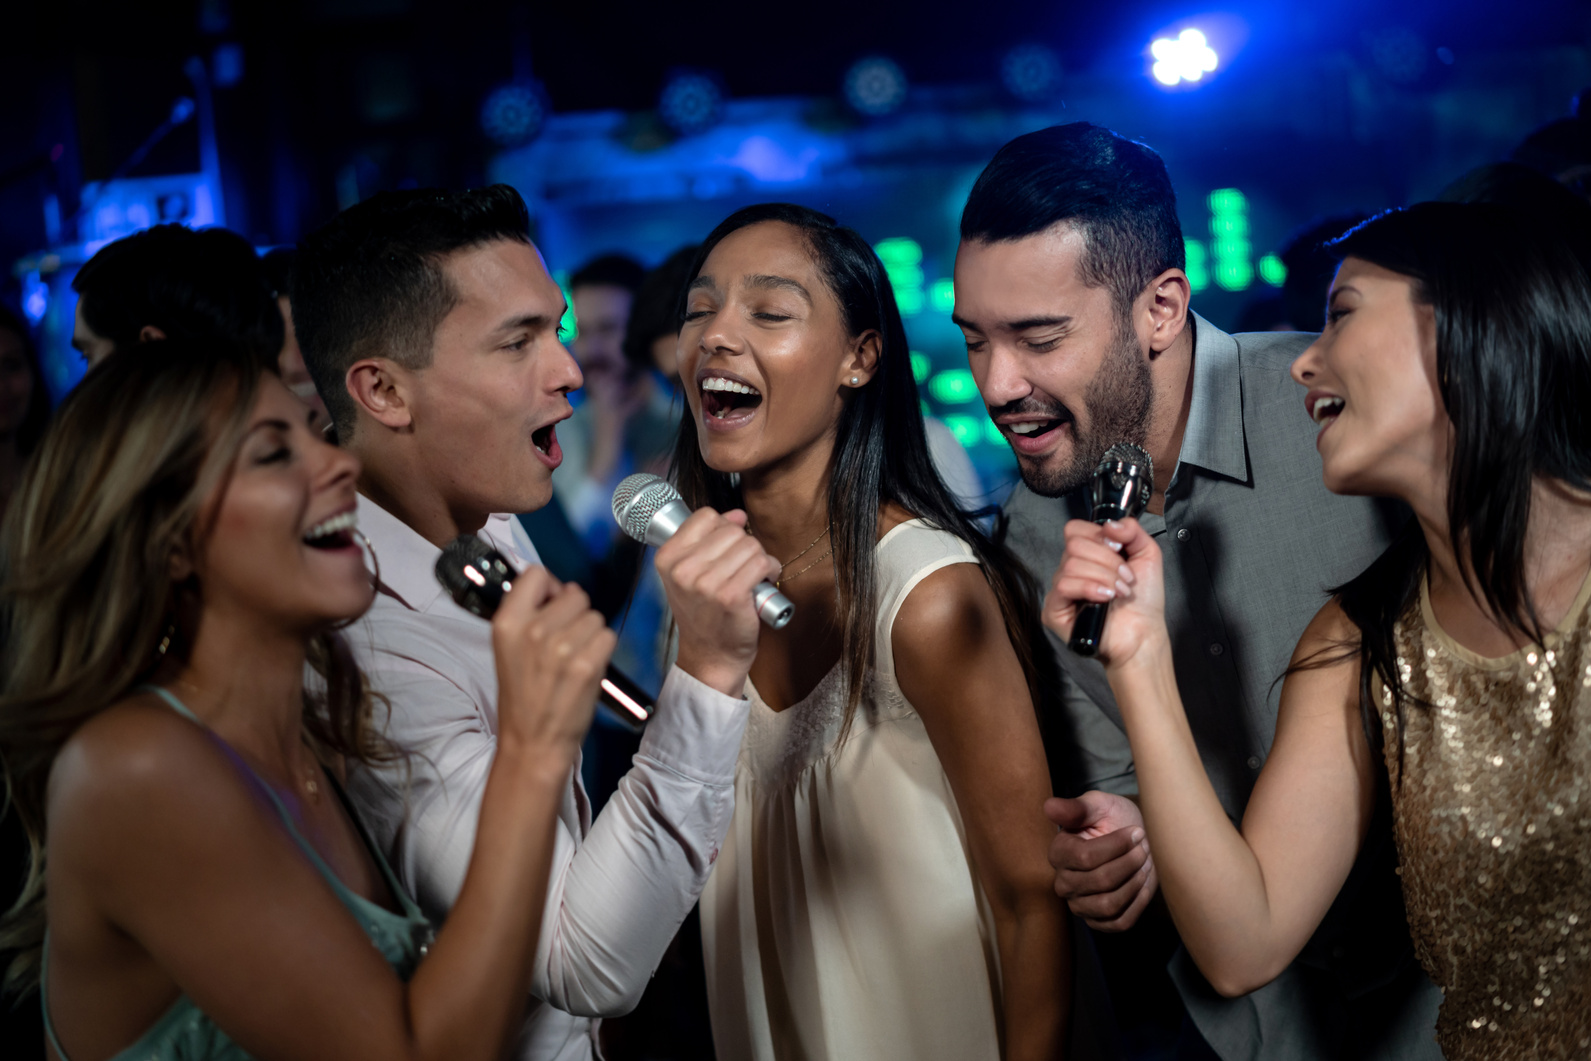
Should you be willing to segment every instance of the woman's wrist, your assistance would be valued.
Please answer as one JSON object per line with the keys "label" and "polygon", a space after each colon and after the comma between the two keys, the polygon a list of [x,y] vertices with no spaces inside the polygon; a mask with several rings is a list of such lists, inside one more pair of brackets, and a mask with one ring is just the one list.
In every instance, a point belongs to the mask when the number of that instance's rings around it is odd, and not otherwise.
{"label": "woman's wrist", "polygon": [[500,772],[516,788],[558,792],[567,784],[578,745],[573,745],[561,738],[527,738],[504,734],[499,736],[493,763],[493,773]]}

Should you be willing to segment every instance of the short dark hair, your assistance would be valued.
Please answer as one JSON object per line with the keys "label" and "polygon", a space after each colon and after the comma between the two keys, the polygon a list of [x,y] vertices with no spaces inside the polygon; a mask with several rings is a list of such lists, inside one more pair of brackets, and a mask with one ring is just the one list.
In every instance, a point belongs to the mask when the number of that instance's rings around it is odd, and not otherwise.
{"label": "short dark hair", "polygon": [[87,326],[122,352],[137,346],[142,328],[156,326],[167,338],[205,343],[223,342],[274,364],[285,339],[284,324],[254,247],[242,236],[222,228],[193,230],[174,223],[152,227],[106,245],[84,264],[72,280]]}
{"label": "short dark hair", "polygon": [[642,373],[654,365],[650,349],[657,339],[679,334],[681,327],[680,306],[685,288],[692,278],[691,271],[698,246],[688,245],[674,252],[656,268],[647,273],[636,294],[627,325],[622,348],[632,373]]}
{"label": "short dark hair", "polygon": [[610,286],[620,288],[634,294],[640,289],[647,271],[637,260],[625,254],[611,253],[602,255],[590,260],[574,271],[569,280],[569,291],[588,286]]}
{"label": "short dark hair", "polygon": [[1090,286],[1109,288],[1118,311],[1124,314],[1150,282],[1168,269],[1185,267],[1185,251],[1173,187],[1163,161],[1151,148],[1092,123],[1077,122],[1028,133],[1005,144],[978,177],[963,212],[959,234],[964,242],[1000,242],[1024,239],[1065,221],[1074,224],[1083,234],[1086,248],[1081,262],[1082,280]]}
{"label": "short dark hair", "polygon": [[348,367],[364,357],[384,357],[413,370],[429,366],[437,327],[457,303],[458,296],[442,268],[442,260],[454,252],[501,240],[529,244],[529,215],[522,197],[510,186],[501,184],[461,192],[427,189],[381,192],[345,211],[300,242],[290,292],[296,333],[306,365],[343,441],[352,437],[357,410],[345,387]]}

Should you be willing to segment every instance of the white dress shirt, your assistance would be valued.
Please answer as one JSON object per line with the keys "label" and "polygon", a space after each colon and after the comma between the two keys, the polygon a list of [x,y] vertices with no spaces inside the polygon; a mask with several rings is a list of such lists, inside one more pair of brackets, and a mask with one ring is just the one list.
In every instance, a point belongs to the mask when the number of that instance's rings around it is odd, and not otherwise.
{"label": "white dress shirt", "polygon": [[[515,1055],[525,1061],[585,1061],[596,1055],[596,1019],[632,1010],[684,918],[698,899],[732,818],[735,763],[748,715],[746,701],[713,690],[676,667],[669,672],[634,763],[594,825],[576,761],[559,812],[547,904],[535,960],[531,1007]],[[394,516],[360,495],[357,518],[380,563],[380,587],[371,610],[345,634],[372,687],[391,703],[388,737],[412,755],[406,767],[356,770],[349,791],[405,886],[437,924],[444,920],[462,885],[473,848],[479,809],[496,744],[497,684],[489,623],[456,606],[432,573],[440,550]],[[493,515],[480,533],[518,569],[537,560],[516,519]]]}

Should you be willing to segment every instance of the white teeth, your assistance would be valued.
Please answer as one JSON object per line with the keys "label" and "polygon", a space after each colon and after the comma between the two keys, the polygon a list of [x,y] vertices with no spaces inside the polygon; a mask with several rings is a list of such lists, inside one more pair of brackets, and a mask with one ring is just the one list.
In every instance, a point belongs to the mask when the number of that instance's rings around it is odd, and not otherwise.
{"label": "white teeth", "polygon": [[1047,422],[1024,422],[1020,423],[1007,424],[1007,427],[1012,433],[1020,435],[1029,435],[1037,433],[1044,427]]}
{"label": "white teeth", "polygon": [[304,536],[304,541],[312,541],[357,528],[357,510],[350,510],[322,521],[310,529]]}
{"label": "white teeth", "polygon": [[1344,406],[1344,399],[1333,396],[1327,396],[1316,399],[1311,409],[1311,415],[1316,424],[1323,423],[1326,418],[1338,414]]}
{"label": "white teeth", "polygon": [[702,380],[700,386],[703,391],[718,391],[760,396],[760,392],[748,385],[722,377],[709,377]]}

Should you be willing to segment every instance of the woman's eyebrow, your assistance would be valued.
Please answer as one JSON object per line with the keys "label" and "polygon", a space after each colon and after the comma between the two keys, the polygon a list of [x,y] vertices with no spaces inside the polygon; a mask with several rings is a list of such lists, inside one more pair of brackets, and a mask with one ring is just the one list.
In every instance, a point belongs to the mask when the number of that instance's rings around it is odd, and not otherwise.
{"label": "woman's eyebrow", "polygon": [[291,426],[287,421],[277,418],[262,420],[251,425],[248,430],[249,435],[264,429],[272,429],[287,432],[291,432]]}
{"label": "woman's eyebrow", "polygon": [[811,306],[812,298],[807,288],[796,280],[782,276],[763,274],[747,276],[742,285],[749,288],[790,290],[798,294]]}

